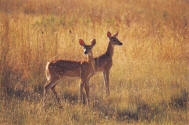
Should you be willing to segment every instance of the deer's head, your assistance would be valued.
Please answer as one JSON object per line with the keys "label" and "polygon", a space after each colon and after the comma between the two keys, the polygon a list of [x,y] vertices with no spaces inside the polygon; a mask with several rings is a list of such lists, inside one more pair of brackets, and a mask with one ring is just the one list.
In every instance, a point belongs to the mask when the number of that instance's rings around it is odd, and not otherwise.
{"label": "deer's head", "polygon": [[91,54],[92,56],[92,49],[96,43],[96,39],[94,39],[91,41],[91,45],[86,45],[84,41],[81,39],[80,38],[79,42],[82,47],[83,47],[84,53],[85,54],[90,56]]}
{"label": "deer's head", "polygon": [[113,45],[117,45],[121,46],[123,43],[118,40],[117,35],[118,37],[118,32],[113,35],[109,32],[107,32],[107,36],[109,39],[111,44]]}

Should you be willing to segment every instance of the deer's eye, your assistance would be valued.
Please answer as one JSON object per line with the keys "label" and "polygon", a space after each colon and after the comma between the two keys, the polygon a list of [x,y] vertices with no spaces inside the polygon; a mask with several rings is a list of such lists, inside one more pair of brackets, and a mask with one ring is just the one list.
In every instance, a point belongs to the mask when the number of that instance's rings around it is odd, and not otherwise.
{"label": "deer's eye", "polygon": [[116,41],[115,38],[112,38],[112,41]]}

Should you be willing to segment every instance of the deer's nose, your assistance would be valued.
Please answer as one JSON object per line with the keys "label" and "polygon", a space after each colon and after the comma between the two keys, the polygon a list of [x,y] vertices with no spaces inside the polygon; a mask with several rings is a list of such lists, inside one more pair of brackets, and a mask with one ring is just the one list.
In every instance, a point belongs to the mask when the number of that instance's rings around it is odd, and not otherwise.
{"label": "deer's nose", "polygon": [[120,42],[119,45],[123,45],[124,44]]}
{"label": "deer's nose", "polygon": [[87,51],[84,51],[84,54],[87,54]]}

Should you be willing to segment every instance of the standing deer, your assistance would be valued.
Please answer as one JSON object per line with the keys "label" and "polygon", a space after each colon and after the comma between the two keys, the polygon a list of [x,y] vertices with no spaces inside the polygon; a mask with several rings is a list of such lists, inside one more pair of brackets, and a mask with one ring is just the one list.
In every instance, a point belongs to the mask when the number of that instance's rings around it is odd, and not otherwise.
{"label": "standing deer", "polygon": [[57,79],[58,80],[68,77],[76,77],[81,79],[80,88],[80,97],[82,101],[83,99],[83,104],[85,101],[85,97],[83,89],[85,88],[87,100],[88,104],[89,102],[89,83],[90,77],[94,74],[95,70],[95,62],[93,56],[92,49],[96,43],[96,40],[94,39],[92,40],[91,45],[86,45],[84,41],[80,39],[79,42],[81,46],[82,46],[84,50],[84,55],[85,53],[88,57],[88,61],[84,62],[80,62],[64,60],[59,60],[48,62],[46,66],[46,74],[47,82],[45,86],[44,93],[44,98],[46,98],[47,93],[49,89],[51,89],[57,100],[60,105],[60,99],[57,94],[55,90],[55,87],[57,83]]}
{"label": "standing deer", "polygon": [[107,32],[107,37],[109,38],[109,42],[107,50],[104,54],[100,56],[95,58],[95,72],[103,72],[105,85],[106,87],[106,95],[108,96],[110,95],[109,84],[109,78],[110,70],[112,66],[112,62],[113,62],[112,58],[114,51],[114,46],[117,45],[121,46],[122,44],[123,43],[119,41],[116,37],[118,36],[118,32],[112,36],[110,32]]}

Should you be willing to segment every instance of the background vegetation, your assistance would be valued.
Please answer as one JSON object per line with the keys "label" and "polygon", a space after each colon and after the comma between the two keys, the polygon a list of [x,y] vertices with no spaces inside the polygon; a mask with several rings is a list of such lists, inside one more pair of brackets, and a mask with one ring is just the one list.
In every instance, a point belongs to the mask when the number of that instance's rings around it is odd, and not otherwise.
{"label": "background vegetation", "polygon": [[[189,50],[189,1],[187,0],[97,0],[20,0],[0,0],[0,103],[0,124],[5,125],[17,124],[21,125],[24,124],[31,125],[36,124],[43,125],[60,124],[73,125],[78,124],[82,125],[87,124],[106,124],[110,125],[119,124],[151,124],[155,125],[172,124],[189,124],[188,94],[189,92],[189,72],[188,68]],[[61,98],[64,109],[58,108],[56,104],[55,99],[51,93],[44,108],[41,102],[43,87],[46,81],[44,71],[46,62],[52,59],[85,60],[86,58],[82,52],[82,48],[78,45],[78,39],[83,38],[88,44],[91,39],[96,38],[97,44],[93,50],[94,56],[97,57],[106,51],[108,40],[106,36],[107,31],[115,32],[119,31],[119,40],[123,42],[124,46],[115,48],[115,53],[113,57],[113,66],[111,70],[110,83],[110,89],[111,93],[110,97],[105,97],[105,89],[102,74],[97,74],[90,80],[91,98],[91,104],[88,106],[82,105],[79,101],[79,80],[74,81],[68,80],[60,81],[56,88]]]}

